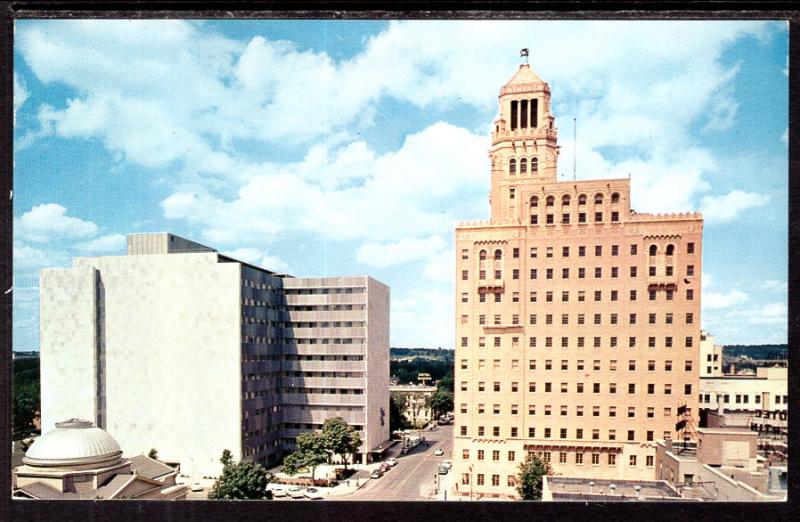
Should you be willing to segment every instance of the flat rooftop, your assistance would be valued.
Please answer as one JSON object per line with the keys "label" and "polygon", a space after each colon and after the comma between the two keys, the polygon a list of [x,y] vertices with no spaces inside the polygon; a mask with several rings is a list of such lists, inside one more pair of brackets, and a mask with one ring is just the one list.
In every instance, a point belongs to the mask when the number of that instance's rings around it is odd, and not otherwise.
{"label": "flat rooftop", "polygon": [[631,501],[639,499],[650,500],[680,499],[678,492],[665,481],[647,481],[613,480],[548,476],[547,481],[554,500],[610,500]]}

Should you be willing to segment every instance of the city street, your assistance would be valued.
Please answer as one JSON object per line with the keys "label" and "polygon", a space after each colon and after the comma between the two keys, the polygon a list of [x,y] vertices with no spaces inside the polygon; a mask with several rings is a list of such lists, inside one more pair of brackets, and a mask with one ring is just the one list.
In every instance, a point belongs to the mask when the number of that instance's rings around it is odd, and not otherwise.
{"label": "city street", "polygon": [[[386,458],[393,457],[398,458],[398,464],[379,479],[370,479],[362,488],[351,494],[334,498],[338,500],[384,500],[391,501],[414,500],[430,500],[436,498],[435,494],[437,481],[443,479],[446,475],[438,476],[438,465],[445,460],[452,460],[452,425],[438,426],[436,431],[425,431],[421,433],[430,444],[426,447],[424,443],[405,455],[402,455],[400,445],[393,446],[387,453]],[[435,456],[434,452],[441,447],[445,453],[441,456]]]}

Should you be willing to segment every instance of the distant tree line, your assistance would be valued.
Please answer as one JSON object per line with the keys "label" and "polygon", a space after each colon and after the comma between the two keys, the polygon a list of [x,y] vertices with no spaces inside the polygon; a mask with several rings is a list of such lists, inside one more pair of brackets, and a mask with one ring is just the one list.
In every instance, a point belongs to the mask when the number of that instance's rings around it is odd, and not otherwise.
{"label": "distant tree line", "polygon": [[390,374],[397,378],[400,384],[417,384],[419,373],[429,373],[433,381],[438,381],[445,377],[448,373],[453,373],[453,359],[445,360],[425,359],[417,357],[410,360],[399,361],[395,360],[390,360]]}
{"label": "distant tree line", "polygon": [[390,358],[393,359],[407,357],[417,357],[441,359],[448,359],[452,360],[454,356],[453,350],[440,348],[404,348],[392,347],[390,350]]}
{"label": "distant tree line", "polygon": [[726,357],[735,357],[746,356],[752,359],[786,359],[788,352],[788,345],[784,344],[769,344],[765,345],[727,345],[724,347],[723,354]]}

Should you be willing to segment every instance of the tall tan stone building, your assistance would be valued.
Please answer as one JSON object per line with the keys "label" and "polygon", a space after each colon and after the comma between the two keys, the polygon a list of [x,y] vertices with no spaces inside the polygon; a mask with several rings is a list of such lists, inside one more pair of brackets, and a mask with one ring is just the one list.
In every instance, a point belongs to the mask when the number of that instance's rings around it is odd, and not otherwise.
{"label": "tall tan stone building", "polygon": [[643,214],[630,209],[630,179],[557,180],[558,144],[548,85],[524,63],[499,93],[500,114],[494,124],[491,150],[491,220],[459,223],[456,228],[456,336],[454,464],[454,496],[515,497],[514,477],[527,452],[540,452],[559,475],[639,480],[654,478],[655,441],[668,435],[677,440],[692,432],[680,428],[697,426],[702,234],[701,214]]}

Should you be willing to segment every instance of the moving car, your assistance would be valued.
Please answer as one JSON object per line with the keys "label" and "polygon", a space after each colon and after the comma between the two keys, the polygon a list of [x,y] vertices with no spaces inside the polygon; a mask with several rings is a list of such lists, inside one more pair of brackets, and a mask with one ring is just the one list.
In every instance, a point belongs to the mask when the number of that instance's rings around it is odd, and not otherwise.
{"label": "moving car", "polygon": [[444,452],[442,448],[437,448],[434,453],[435,456],[442,456]]}
{"label": "moving car", "polygon": [[322,499],[323,497],[322,493],[317,489],[312,487],[306,489],[305,493],[305,497],[314,500]]}
{"label": "moving car", "polygon": [[443,463],[438,466],[438,472],[440,475],[444,475],[448,473],[449,469],[449,467],[445,464]]}
{"label": "moving car", "polygon": [[379,468],[382,473],[385,473],[391,469],[391,465],[387,464],[389,463],[384,462],[383,464],[382,462]]}
{"label": "moving car", "polygon": [[393,458],[390,458],[385,461],[388,465],[393,467],[397,465],[398,464],[398,460],[397,459],[392,457]]}
{"label": "moving car", "polygon": [[304,498],[305,494],[304,489],[298,486],[294,486],[287,489],[287,493],[292,499]]}
{"label": "moving car", "polygon": [[445,464],[450,470],[452,467],[452,461],[450,460],[447,460],[443,461],[444,466]]}
{"label": "moving car", "polygon": [[377,469],[373,470],[370,476],[371,478],[376,479],[382,477],[383,474],[380,469]]}
{"label": "moving car", "polygon": [[199,492],[203,491],[203,487],[199,482],[195,482],[191,484],[190,489],[193,492]]}

